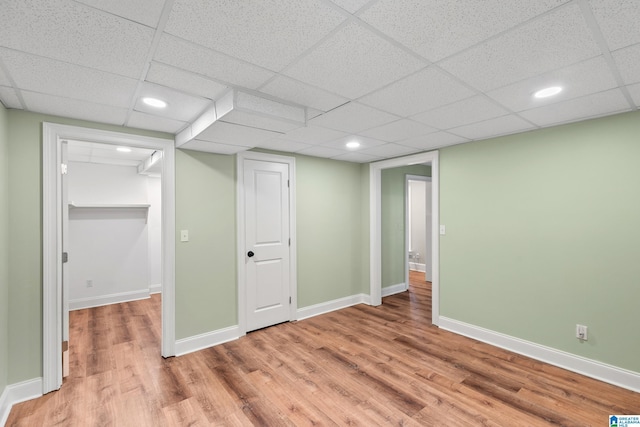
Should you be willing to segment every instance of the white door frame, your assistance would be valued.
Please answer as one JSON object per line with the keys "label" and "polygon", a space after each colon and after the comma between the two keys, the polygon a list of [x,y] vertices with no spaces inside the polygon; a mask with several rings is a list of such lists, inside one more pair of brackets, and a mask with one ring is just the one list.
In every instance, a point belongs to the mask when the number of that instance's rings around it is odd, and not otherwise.
{"label": "white door frame", "polygon": [[245,218],[244,187],[244,160],[254,160],[289,164],[290,195],[289,202],[290,234],[291,238],[290,253],[290,293],[292,300],[290,306],[290,321],[297,320],[297,269],[296,206],[296,184],[295,158],[286,156],[258,152],[246,151],[237,154],[236,180],[237,184],[236,198],[237,210],[236,222],[237,228],[237,267],[238,309],[238,322],[239,336],[245,335],[247,331],[246,285],[245,269],[246,249],[244,224]]}
{"label": "white door frame", "polygon": [[371,163],[369,166],[370,209],[370,291],[371,305],[376,306],[382,304],[381,291],[381,279],[382,275],[381,268],[382,255],[381,233],[381,173],[383,169],[399,167],[417,164],[430,163],[432,172],[432,266],[433,270],[432,281],[432,324],[439,325],[439,186],[439,155],[438,150],[414,155]]}
{"label": "white door frame", "polygon": [[[409,185],[409,181],[415,181],[432,182],[431,177],[418,175],[406,174],[405,177],[405,259],[405,290],[409,289],[409,253],[410,249],[409,245],[411,228],[410,223],[410,214]],[[425,277],[426,279],[426,272]]]}
{"label": "white door frame", "polygon": [[163,357],[175,356],[175,183],[175,156],[173,140],[156,138],[45,122],[43,126],[42,155],[42,175],[43,279],[43,394],[59,389],[62,384],[62,303],[61,299],[62,255],[61,234],[62,230],[61,205],[61,140],[79,140],[98,143],[154,149],[163,151],[162,184],[162,346],[161,353]]}

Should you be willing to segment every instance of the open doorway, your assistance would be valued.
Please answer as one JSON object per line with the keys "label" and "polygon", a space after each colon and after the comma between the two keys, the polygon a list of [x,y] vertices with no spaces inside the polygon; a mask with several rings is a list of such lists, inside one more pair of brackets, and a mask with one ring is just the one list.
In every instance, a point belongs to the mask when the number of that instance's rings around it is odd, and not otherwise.
{"label": "open doorway", "polygon": [[[431,167],[432,188],[431,201],[431,207],[432,219],[431,230],[433,238],[431,244],[432,284],[432,324],[437,326],[439,322],[439,189],[439,159],[437,150],[430,152],[377,162],[370,164],[370,287],[371,304],[375,306],[382,304],[382,290],[383,276],[382,272],[383,254],[382,236],[383,232],[382,221],[382,171],[390,169],[415,165],[427,165]],[[406,258],[402,260],[402,265],[406,267]]]}
{"label": "open doorway", "polygon": [[[70,368],[78,365],[78,360],[69,363],[73,355],[99,341],[101,346],[110,349],[111,343],[120,342],[131,336],[127,326],[132,317],[131,311],[120,307],[96,310],[94,308],[153,298],[149,303],[156,307],[160,306],[162,286],[161,197],[162,152],[152,149],[95,143],[86,141],[66,140],[62,145],[66,168],[63,183],[62,205],[63,211],[63,253],[67,254],[67,262],[63,264],[63,377],[68,376]],[[97,339],[93,335],[108,334],[101,332],[109,323],[118,324],[118,331],[126,338]],[[87,313],[78,313],[87,309],[93,318],[97,312],[111,313],[97,322],[86,322]],[[161,321],[160,310],[149,310],[151,323],[159,325]],[[83,344],[78,337],[87,337]]]}
{"label": "open doorway", "polygon": [[43,182],[43,314],[43,394],[56,390],[62,385],[63,313],[63,241],[62,237],[63,219],[63,181],[62,177],[66,170],[62,163],[64,141],[85,141],[110,145],[147,149],[160,152],[163,157],[161,179],[161,259],[162,317],[161,330],[162,342],[160,352],[164,357],[174,356],[175,352],[175,291],[174,276],[175,254],[175,196],[174,141],[171,140],[56,124],[44,123],[42,152],[43,164],[42,178]]}
{"label": "open doorway", "polygon": [[406,250],[405,254],[407,279],[410,271],[422,273],[425,281],[432,282],[432,223],[431,176],[407,175],[405,189],[406,211],[405,225],[406,235]]}

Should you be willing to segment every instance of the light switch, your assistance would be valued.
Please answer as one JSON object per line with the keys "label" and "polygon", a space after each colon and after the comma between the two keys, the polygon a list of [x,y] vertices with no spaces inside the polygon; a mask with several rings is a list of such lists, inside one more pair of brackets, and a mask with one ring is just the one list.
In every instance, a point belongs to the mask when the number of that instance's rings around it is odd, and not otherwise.
{"label": "light switch", "polygon": [[444,235],[446,234],[446,230],[445,225],[440,225],[440,235]]}
{"label": "light switch", "polygon": [[180,234],[180,238],[181,242],[188,242],[189,240],[189,231],[187,230],[181,230]]}

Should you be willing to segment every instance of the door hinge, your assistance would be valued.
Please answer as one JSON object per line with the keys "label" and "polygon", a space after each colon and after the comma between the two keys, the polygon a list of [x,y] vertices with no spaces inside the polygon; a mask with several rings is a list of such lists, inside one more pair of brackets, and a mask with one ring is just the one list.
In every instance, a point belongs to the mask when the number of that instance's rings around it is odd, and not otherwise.
{"label": "door hinge", "polygon": [[290,185],[290,180],[287,180],[287,186],[289,189]]}
{"label": "door hinge", "polygon": [[67,164],[63,163],[61,163],[61,173],[62,175],[66,175],[68,172],[68,168]]}
{"label": "door hinge", "polygon": [[292,302],[292,298],[290,295],[289,300],[289,304],[293,303]]}
{"label": "door hinge", "polygon": [[291,238],[289,238],[288,241],[288,245],[291,246]]}
{"label": "door hinge", "polygon": [[68,252],[63,252],[62,255],[62,263],[67,263],[68,261]]}

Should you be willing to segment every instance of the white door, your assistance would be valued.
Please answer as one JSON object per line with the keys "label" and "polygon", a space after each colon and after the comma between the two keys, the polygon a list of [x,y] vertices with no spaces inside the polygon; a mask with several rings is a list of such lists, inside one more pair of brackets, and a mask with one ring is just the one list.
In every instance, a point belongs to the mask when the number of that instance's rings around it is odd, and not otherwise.
{"label": "white door", "polygon": [[289,164],[281,163],[244,159],[245,244],[246,316],[247,332],[290,320],[291,291],[290,286],[290,230],[289,205],[290,201],[289,186]]}

